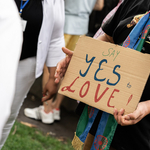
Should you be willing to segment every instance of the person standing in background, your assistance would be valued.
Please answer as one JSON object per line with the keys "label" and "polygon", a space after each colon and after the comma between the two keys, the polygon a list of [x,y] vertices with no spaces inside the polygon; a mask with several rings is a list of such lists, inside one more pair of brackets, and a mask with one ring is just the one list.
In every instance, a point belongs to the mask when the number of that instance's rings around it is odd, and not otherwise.
{"label": "person standing in background", "polygon": [[88,32],[89,21],[89,17],[95,5],[97,0],[75,0],[77,1],[69,0],[65,0],[65,23],[64,34],[66,47],[71,50],[75,50],[74,49],[79,37],[82,35],[86,35]]}
{"label": "person standing in background", "polygon": [[[65,22],[64,31],[65,43],[66,47],[72,50],[74,50],[74,49],[79,37],[82,35],[86,35],[88,32],[89,17],[97,0],[75,0],[77,1],[71,0],[65,0]],[[44,123],[47,124],[52,124],[56,119],[57,121],[61,119],[60,114],[60,106],[64,97],[64,96],[58,93],[56,96],[55,100],[53,102],[53,98],[48,100],[42,104],[44,105],[34,108],[26,108],[24,109],[24,113],[27,117],[40,120]],[[47,68],[45,65],[44,69],[42,85],[43,83],[43,89],[48,80],[49,76],[49,71],[48,73]],[[42,116],[40,110],[41,108],[45,110],[45,114],[43,115]],[[45,97],[46,99],[46,94]]]}
{"label": "person standing in background", "polygon": [[0,138],[1,140],[2,132],[3,128],[10,114],[11,107],[14,95],[15,89],[16,74],[21,50],[22,40],[22,30],[19,16],[15,5],[13,0],[1,0],[0,3],[0,85],[1,83],[0,90],[1,99],[0,110]]}

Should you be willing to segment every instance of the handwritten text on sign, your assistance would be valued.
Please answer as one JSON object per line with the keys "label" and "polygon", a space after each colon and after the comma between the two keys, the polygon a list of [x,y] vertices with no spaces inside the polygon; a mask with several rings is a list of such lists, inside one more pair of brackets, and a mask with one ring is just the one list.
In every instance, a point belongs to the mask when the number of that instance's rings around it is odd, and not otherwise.
{"label": "handwritten text on sign", "polygon": [[74,99],[81,101],[109,113],[113,113],[113,108],[125,108],[127,114],[134,111],[139,101],[150,70],[147,65],[150,65],[150,57],[139,52],[130,49],[126,49],[120,46],[115,45],[85,37],[81,37],[77,44],[73,57],[70,64],[60,88],[59,93],[63,94]]}

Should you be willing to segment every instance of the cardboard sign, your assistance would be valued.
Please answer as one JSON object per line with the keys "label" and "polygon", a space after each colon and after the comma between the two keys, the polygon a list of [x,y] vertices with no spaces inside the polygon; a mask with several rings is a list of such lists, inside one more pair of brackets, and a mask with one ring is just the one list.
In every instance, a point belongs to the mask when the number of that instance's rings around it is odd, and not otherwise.
{"label": "cardboard sign", "polygon": [[60,93],[71,98],[81,101],[89,105],[97,108],[106,112],[113,114],[114,107],[115,108],[119,109],[124,108],[125,110],[125,114],[131,113],[135,110],[140,99],[147,80],[150,72],[150,54],[144,54],[135,50],[127,48],[122,47],[114,44],[97,40],[87,37],[80,37],[80,38],[77,44],[72,58],[64,78],[60,87],[59,92]]}

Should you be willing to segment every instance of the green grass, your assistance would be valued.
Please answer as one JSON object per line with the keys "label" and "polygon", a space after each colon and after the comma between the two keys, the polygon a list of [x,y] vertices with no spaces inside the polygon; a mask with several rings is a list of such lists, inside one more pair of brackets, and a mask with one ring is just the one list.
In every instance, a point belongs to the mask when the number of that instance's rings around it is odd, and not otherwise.
{"label": "green grass", "polygon": [[66,142],[61,142],[57,139],[53,137],[44,135],[44,134],[37,129],[35,128],[31,128],[21,124],[22,123],[16,122],[15,123],[7,140],[2,150],[73,150],[72,146],[71,145],[71,141],[69,140]]}

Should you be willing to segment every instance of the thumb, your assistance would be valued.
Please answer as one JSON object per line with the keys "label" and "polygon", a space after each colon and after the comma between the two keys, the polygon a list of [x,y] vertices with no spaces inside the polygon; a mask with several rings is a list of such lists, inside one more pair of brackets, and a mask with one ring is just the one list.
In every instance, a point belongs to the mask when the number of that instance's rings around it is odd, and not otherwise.
{"label": "thumb", "polygon": [[74,55],[73,54],[73,52],[65,47],[62,47],[63,52],[67,55],[70,56]]}

